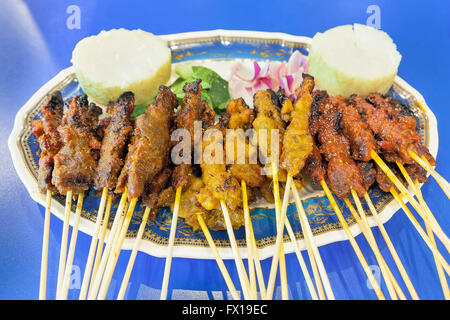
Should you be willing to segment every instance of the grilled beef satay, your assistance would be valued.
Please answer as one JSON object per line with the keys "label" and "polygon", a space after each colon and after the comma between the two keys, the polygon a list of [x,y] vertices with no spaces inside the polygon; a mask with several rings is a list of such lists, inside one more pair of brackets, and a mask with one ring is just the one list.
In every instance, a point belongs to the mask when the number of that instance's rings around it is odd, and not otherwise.
{"label": "grilled beef satay", "polygon": [[42,192],[46,190],[55,191],[55,187],[51,182],[54,165],[54,157],[58,152],[62,146],[61,138],[57,129],[61,123],[64,111],[64,102],[60,92],[56,91],[47,97],[46,103],[41,107],[42,119],[34,120],[32,126],[34,136],[35,135],[40,147],[41,151],[39,162],[38,181],[38,185]]}
{"label": "grilled beef satay", "polygon": [[63,145],[54,158],[54,168],[52,178],[52,182],[56,187],[59,193],[65,194],[70,190],[75,194],[81,193],[87,190],[93,181],[97,164],[96,157],[100,148],[101,144],[96,134],[96,130],[99,116],[102,112],[101,108],[92,103],[88,103],[87,96],[83,94],[71,98],[66,102],[68,106],[68,111],[64,116],[58,130]]}
{"label": "grilled beef satay", "polygon": [[94,187],[98,190],[105,188],[112,190],[116,186],[119,173],[123,165],[126,147],[128,141],[133,130],[133,124],[131,119],[131,115],[134,109],[134,94],[131,92],[125,92],[116,100],[109,103],[107,108],[108,118],[107,125],[104,131],[98,164],[94,181]]}
{"label": "grilled beef satay", "polygon": [[301,171],[304,166],[305,162],[313,148],[313,140],[309,130],[309,126],[310,108],[313,100],[311,94],[314,87],[314,78],[308,75],[304,75],[302,84],[296,91],[297,100],[294,105],[294,109],[291,113],[291,121],[286,130],[283,137],[283,141],[280,165],[285,170],[294,177]]}
{"label": "grilled beef satay", "polygon": [[351,193],[352,189],[357,192],[360,197],[364,196],[365,190],[362,184],[362,179],[359,169],[350,155],[350,145],[347,139],[340,133],[339,128],[340,115],[335,105],[333,105],[328,95],[323,92],[318,92],[320,98],[314,100],[320,113],[315,125],[317,128],[317,139],[320,144],[319,149],[323,157],[328,163],[327,173],[329,186],[338,198],[348,197]]}
{"label": "grilled beef satay", "polygon": [[174,110],[178,104],[176,97],[167,86],[160,86],[155,102],[147,107],[146,112],[136,118],[134,133],[129,148],[125,163],[119,177],[115,192],[122,193],[127,185],[129,199],[140,197],[153,181],[154,177],[164,168],[169,165],[170,143],[170,131],[172,124]]}

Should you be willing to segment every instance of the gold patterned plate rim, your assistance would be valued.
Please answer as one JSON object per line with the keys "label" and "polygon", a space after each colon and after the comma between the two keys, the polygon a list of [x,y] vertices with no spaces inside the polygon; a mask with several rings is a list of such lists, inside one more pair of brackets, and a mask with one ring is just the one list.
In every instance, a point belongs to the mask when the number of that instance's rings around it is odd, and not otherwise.
{"label": "gold patterned plate rim", "polygon": [[[45,195],[40,192],[35,178],[26,165],[21,146],[20,139],[25,120],[33,108],[50,92],[56,87],[61,87],[69,79],[73,79],[73,66],[63,70],[39,89],[16,114],[14,126],[8,140],[8,145],[16,172],[33,200],[45,207]],[[209,42],[223,42],[276,43],[294,48],[308,47],[312,38],[279,33],[252,31],[220,30],[202,31],[164,35],[160,36],[166,39],[171,47],[182,45]],[[418,107],[419,104],[426,117],[427,138],[426,143],[432,155],[436,157],[438,149],[438,141],[437,120],[420,93],[402,79],[397,76],[394,84],[395,88],[409,95]],[[177,257],[207,259],[214,259],[212,252],[207,246],[191,245],[182,245],[175,245],[173,255]],[[345,232],[341,229],[320,233],[314,236],[314,240],[317,246],[321,246],[334,242],[347,240]],[[153,256],[165,257],[167,253],[167,246],[155,243],[144,239],[141,243],[139,250]],[[387,222],[400,207],[395,201],[391,201],[382,210],[379,215],[383,223]],[[79,227],[80,231],[92,236],[95,231],[95,221],[82,218]],[[64,217],[64,206],[53,198],[51,206],[52,213],[62,221]],[[261,260],[273,255],[273,244],[261,247],[258,252]],[[223,259],[233,259],[231,247],[218,247],[219,251]],[[132,249],[134,240],[128,237],[124,242],[123,249]],[[285,244],[285,252],[294,252],[294,245],[288,240]],[[357,225],[353,224],[350,228],[353,235],[358,235],[362,232]],[[297,242],[301,250],[305,249],[304,241],[300,238]],[[241,247],[241,255],[245,258],[247,254],[245,247]],[[376,222],[369,216],[369,222],[371,226],[375,226]],[[71,215],[70,224],[73,225],[75,215]]]}

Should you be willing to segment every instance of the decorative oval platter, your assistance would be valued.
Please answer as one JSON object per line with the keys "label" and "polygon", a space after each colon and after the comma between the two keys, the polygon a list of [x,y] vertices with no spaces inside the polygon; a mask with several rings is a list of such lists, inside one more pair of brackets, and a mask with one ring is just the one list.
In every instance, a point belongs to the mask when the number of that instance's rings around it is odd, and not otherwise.
{"label": "decorative oval platter", "polygon": [[[227,79],[232,64],[239,60],[268,60],[287,61],[292,53],[296,50],[307,56],[311,38],[278,33],[243,31],[214,30],[210,31],[165,35],[172,52],[172,66],[188,62],[206,66],[218,72],[223,78]],[[62,71],[37,91],[25,105],[17,113],[13,130],[10,135],[8,143],[16,171],[33,199],[44,206],[46,195],[39,192],[37,181],[39,146],[32,132],[32,121],[40,117],[39,109],[47,94],[55,90],[61,90],[64,99],[82,92],[72,67]],[[347,239],[329,202],[322,192],[307,186],[300,193],[316,242],[318,246]],[[438,135],[436,119],[420,94],[398,76],[388,94],[407,102],[416,115],[423,143],[428,147],[431,154],[436,157],[438,149]],[[269,206],[252,206],[251,216],[260,258],[264,259],[272,255],[276,237],[274,209]],[[214,258],[202,233],[193,231],[181,218],[178,223],[173,255],[177,257],[210,259]],[[140,250],[151,255],[161,257],[166,255],[172,214],[168,208],[164,208],[156,220],[148,222]],[[369,193],[383,223],[389,220],[400,207],[391,196],[374,187]],[[92,190],[84,200],[80,230],[91,235],[95,233],[95,221],[100,199]],[[222,258],[233,259],[231,248],[226,231],[211,232]],[[137,205],[123,248],[131,249],[144,210]],[[300,248],[304,249],[303,236],[295,207],[292,203],[288,208],[287,215],[298,240]],[[64,196],[54,194],[51,205],[52,213],[60,219],[64,216]],[[354,235],[360,234],[360,230],[344,205],[343,200],[339,204]],[[246,257],[244,228],[235,231],[236,239],[241,249],[241,256]],[[285,241],[285,252],[293,252],[294,248],[286,234]],[[118,199],[111,214],[110,224],[118,204]],[[370,225],[374,226],[376,222],[369,218]],[[169,83],[174,80],[174,71]],[[366,208],[368,216],[370,211]]]}

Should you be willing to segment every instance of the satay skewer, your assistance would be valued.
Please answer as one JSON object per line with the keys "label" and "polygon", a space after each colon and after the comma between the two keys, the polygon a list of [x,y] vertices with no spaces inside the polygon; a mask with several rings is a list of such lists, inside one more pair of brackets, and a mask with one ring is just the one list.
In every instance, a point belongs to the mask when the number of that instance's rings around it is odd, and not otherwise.
{"label": "satay skewer", "polygon": [[127,196],[127,189],[126,185],[124,191],[122,194],[114,219],[111,229],[109,233],[108,240],[105,248],[103,252],[97,272],[93,276],[91,282],[91,286],[89,287],[88,298],[90,300],[96,299],[98,292],[105,270],[111,250],[114,248],[115,241],[115,236],[118,231],[120,223],[121,218],[123,215],[126,208]]}
{"label": "satay skewer", "polygon": [[46,197],[46,203],[44,219],[44,225],[43,240],[41,260],[40,284],[39,293],[39,300],[46,300],[46,290],[47,274],[48,252],[49,233],[50,227],[51,208],[52,192],[47,188]]}
{"label": "satay skewer", "polygon": [[380,219],[378,214],[368,194],[365,193],[364,197],[375,220],[387,245],[389,250],[400,273],[406,285],[411,296],[415,300],[420,300],[415,289],[397,252],[383,224]]}
{"label": "satay skewer", "polygon": [[426,223],[428,223],[433,231],[436,235],[442,242],[448,251],[450,252],[450,242],[448,238],[443,231],[435,219],[427,214],[424,209],[412,196],[406,188],[393,173],[390,169],[385,163],[378,155],[375,151],[371,150],[371,154],[372,158],[388,177],[400,191],[404,195]]}
{"label": "satay skewer", "polygon": [[201,228],[214,255],[215,256],[216,262],[228,288],[234,300],[240,300],[239,296],[223,261],[221,258],[213,239],[205,222],[201,214],[197,214],[197,219]]}
{"label": "satay skewer", "polygon": [[438,173],[435,170],[424,156],[420,157],[413,151],[409,150],[408,151],[408,152],[413,159],[431,175],[433,176],[433,177],[444,192],[449,199],[450,199],[450,186],[448,182],[445,178],[444,178]]}
{"label": "satay skewer", "polygon": [[382,300],[386,300],[379,286],[364,257],[349,228],[347,223],[344,218],[333,196],[325,181],[321,180],[321,185],[324,190],[326,195],[330,202],[349,240],[349,241],[353,248],[375,292],[378,298]]}
{"label": "satay skewer", "polygon": [[250,298],[250,286],[249,281],[242,259],[240,255],[238,246],[235,238],[233,229],[227,206],[223,200],[220,201],[223,216],[225,221],[227,232],[229,237],[232,250],[239,278],[244,297],[248,301]]}
{"label": "satay skewer", "polygon": [[244,219],[246,242],[248,257],[247,259],[248,263],[249,279],[251,292],[253,301],[257,299],[257,290],[255,268],[254,247],[254,243],[252,238],[251,225],[251,219],[248,205],[248,201],[246,184],[244,180],[242,180],[241,183],[242,201],[243,203]]}
{"label": "satay skewer", "polygon": [[75,219],[72,231],[67,259],[65,269],[64,276],[59,298],[60,299],[66,300],[68,293],[70,281],[70,276],[72,272],[72,268],[77,239],[79,224],[81,216],[82,208],[84,197],[84,193],[80,193],[78,196],[76,211],[75,215]]}
{"label": "satay skewer", "polygon": [[[416,180],[415,184],[412,180],[410,176],[404,167],[404,166],[397,162],[398,167],[408,183],[408,184],[412,189],[420,203],[421,203],[429,215],[432,215],[431,211],[425,201],[420,190],[420,187],[417,180]],[[445,275],[442,268],[435,255],[433,255],[435,262],[442,289],[443,289],[444,296],[446,299],[450,299],[450,294],[448,286]],[[429,224],[425,223],[426,230],[429,238],[433,246],[436,247],[434,236],[430,229]]]}
{"label": "satay skewer", "polygon": [[61,244],[60,253],[57,282],[56,297],[58,297],[60,293],[60,289],[62,286],[65,270],[65,266],[67,250],[68,235],[69,229],[69,222],[71,210],[72,196],[72,192],[70,189],[66,194],[65,213],[64,215],[63,228]]}
{"label": "satay skewer", "polygon": [[160,296],[160,300],[167,300],[167,295],[171,265],[173,253],[174,244],[178,219],[178,215],[181,196],[182,187],[180,185],[176,190],[173,214],[172,215],[172,220],[168,244],[168,251],[165,263],[161,292]]}
{"label": "satay skewer", "polygon": [[87,260],[85,270],[83,277],[82,284],[80,291],[79,299],[84,300],[86,296],[90,279],[91,272],[94,258],[97,247],[98,239],[99,234],[100,230],[107,199],[108,197],[108,189],[103,187],[102,196],[100,202],[99,209],[97,213],[95,228],[95,231],[92,237]]}
{"label": "satay skewer", "polygon": [[[112,257],[108,262],[105,271],[101,284],[97,298],[99,300],[104,300],[108,291],[109,286],[117,263],[126,234],[138,199],[136,198],[132,198],[129,205],[128,209],[119,233],[118,238],[116,242],[113,246]],[[148,207],[144,210],[148,211],[151,209]],[[146,215],[145,211],[143,215]]]}
{"label": "satay skewer", "polygon": [[390,296],[392,300],[398,300],[397,293],[396,294],[398,283],[394,289],[394,284],[395,278],[394,278],[381,254],[368,224],[365,219],[364,211],[362,207],[358,197],[357,196],[354,200],[359,213],[359,216],[358,214],[348,198],[343,198],[352,215],[359,226],[362,232],[373,251],[376,258],[387,287]]}

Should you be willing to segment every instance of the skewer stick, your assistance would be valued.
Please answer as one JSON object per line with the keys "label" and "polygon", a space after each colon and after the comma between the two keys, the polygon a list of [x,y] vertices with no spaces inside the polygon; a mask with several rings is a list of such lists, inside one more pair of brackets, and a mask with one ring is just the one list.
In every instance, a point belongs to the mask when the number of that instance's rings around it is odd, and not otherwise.
{"label": "skewer stick", "polygon": [[108,189],[103,187],[102,195],[96,220],[96,226],[94,235],[92,237],[86,265],[79,297],[80,300],[84,300],[86,296],[90,278],[92,267],[93,262],[97,246],[97,240],[99,233],[100,229],[107,198],[108,194]]}
{"label": "skewer stick", "polygon": [[419,214],[425,222],[429,224],[431,228],[436,235],[441,241],[450,253],[450,241],[437,222],[433,217],[429,217],[424,210],[424,209],[412,196],[391,170],[377,154],[377,153],[372,150],[371,155],[372,158],[389,178],[400,191],[407,199]]}
{"label": "skewer stick", "polygon": [[220,256],[216,246],[213,239],[203,218],[201,214],[197,214],[197,218],[200,226],[215,257],[218,267],[221,272],[227,286],[234,300],[240,300],[239,296],[223,261]]}
{"label": "skewer stick", "polygon": [[420,300],[415,289],[397,252],[383,224],[380,219],[378,214],[368,194],[365,192],[364,197],[374,218],[385,241],[391,254],[400,273],[413,300]]}
{"label": "skewer stick", "polygon": [[392,300],[398,300],[398,298],[393,283],[392,279],[389,273],[390,271],[386,263],[381,254],[371,231],[370,226],[363,221],[364,218],[360,219],[360,217],[358,216],[365,217],[364,211],[362,207],[358,197],[353,194],[352,192],[359,215],[358,214],[348,198],[343,198],[346,204],[360,228],[362,232],[373,251],[378,263],[380,267],[381,272],[385,281],[389,294]]}
{"label": "skewer stick", "polygon": [[[312,231],[309,224],[307,216],[305,212],[295,184],[293,183],[291,188],[293,192],[298,214],[300,218],[301,226],[306,239],[308,236],[307,245],[309,241],[311,247],[317,267],[321,277],[327,298],[331,300],[335,299],[323,262],[318,249],[314,242]],[[319,289],[319,284],[315,283],[318,287]]]}
{"label": "skewer stick", "polygon": [[[289,194],[290,186],[292,182],[292,178],[289,174],[286,183],[285,193],[283,199],[283,203],[281,207],[281,212],[277,218],[277,233],[275,245],[275,252],[272,258],[272,262],[269,275],[269,279],[268,281],[266,299],[271,300],[273,295],[274,288],[278,265],[280,261],[280,257],[284,256],[284,252],[281,251],[282,247],[282,240],[284,232],[283,232],[286,219],[287,205]],[[278,208],[277,200],[275,199],[276,212],[278,211],[277,206]],[[274,174],[275,178],[276,171],[275,169]],[[281,277],[281,270],[280,272],[280,279]],[[278,216],[278,213],[275,214]],[[275,197],[275,190],[274,195]]]}
{"label": "skewer stick", "polygon": [[364,257],[349,228],[347,223],[344,218],[327,185],[322,179],[321,184],[340,222],[359,260],[376,294],[379,299],[386,300],[379,286]]}
{"label": "skewer stick", "polygon": [[[318,300],[319,298],[316,291],[312,280],[300,250],[298,244],[297,240],[294,233],[289,221],[287,217],[286,218],[285,224],[289,235],[292,243],[293,243],[295,252],[300,266],[304,276],[309,291],[313,300]],[[323,289],[319,276],[318,286],[319,284],[322,290],[323,293]],[[313,258],[315,269],[317,269],[314,259]]]}
{"label": "skewer stick", "polygon": [[72,197],[72,190],[69,190],[66,195],[65,214],[63,226],[63,230],[61,243],[59,263],[58,271],[57,286],[56,297],[60,296],[59,295],[59,291],[62,286],[63,278],[64,278],[66,258],[69,227],[69,222],[71,209]]}
{"label": "skewer stick", "polygon": [[108,195],[108,197],[105,214],[103,219],[101,232],[98,241],[98,245],[95,258],[94,261],[93,269],[91,279],[91,284],[95,276],[96,276],[103,250],[104,240],[109,220],[110,213],[112,204],[112,195]]}
{"label": "skewer stick", "polygon": [[257,299],[257,289],[255,271],[255,266],[253,249],[253,241],[251,237],[250,226],[251,222],[250,211],[249,213],[248,202],[246,183],[243,179],[241,182],[241,187],[243,202],[243,206],[245,225],[246,242],[248,255],[248,262],[249,278],[252,297],[253,301]]}
{"label": "skewer stick", "polygon": [[52,195],[51,191],[47,189],[46,198],[46,205],[44,221],[43,243],[42,247],[41,266],[40,280],[39,299],[44,301],[46,298],[46,293],[47,271],[48,253],[49,231],[50,230],[51,204]]}
{"label": "skewer stick", "polygon": [[174,209],[172,217],[171,227],[169,236],[168,249],[168,254],[166,258],[163,278],[161,291],[160,300],[167,300],[167,295],[169,279],[171,267],[172,258],[173,254],[174,243],[178,218],[179,207],[180,203],[182,187],[178,187],[176,191],[175,201],[174,205]]}
{"label": "skewer stick", "polygon": [[[438,274],[443,292],[444,296],[446,300],[450,300],[450,292],[445,274],[442,266],[438,260],[435,254],[433,254],[433,258],[434,258]],[[424,199],[420,190],[420,186],[417,180],[416,180],[414,184],[415,188],[414,190],[419,201],[421,203],[428,208],[428,207]],[[436,244],[434,236],[428,224],[426,224],[426,227],[427,233],[433,246],[436,247]]]}
{"label": "skewer stick", "polygon": [[425,157],[420,157],[414,152],[410,150],[408,150],[408,152],[412,158],[430,174],[431,174],[436,181],[447,196],[450,200],[450,186],[448,182],[445,178],[444,178],[433,168]]}
{"label": "skewer stick", "polygon": [[[279,231],[281,232],[280,237],[279,251],[280,251],[279,261],[281,292],[283,301],[289,299],[287,280],[286,267],[284,249],[283,239],[284,235],[284,228],[285,218],[281,216],[281,205],[279,189],[278,172],[277,164],[276,160],[271,162],[273,185],[273,190],[275,203],[276,221],[277,226],[281,224],[280,228],[277,227],[277,232]],[[287,202],[286,204],[286,211],[287,209]],[[279,232],[276,236],[278,237]]]}
{"label": "skewer stick", "polygon": [[256,241],[251,221],[250,219],[249,230],[250,232],[253,251],[255,268],[259,287],[260,289],[261,299],[265,299],[266,294],[266,290],[264,281],[264,277],[262,271],[261,264],[259,259],[258,250],[256,245]]}
{"label": "skewer stick", "polygon": [[137,234],[135,243],[132,250],[129,260],[120,289],[118,295],[117,300],[123,300],[128,284],[137,254],[146,226],[150,212],[150,208],[148,207],[144,210],[144,214]]}
{"label": "skewer stick", "polygon": [[247,301],[251,298],[249,293],[250,289],[249,281],[247,276],[243,262],[240,256],[239,252],[235,238],[231,221],[226,204],[222,199],[220,202],[228,234],[230,241],[238,274],[242,289],[244,297]]}
{"label": "skewer stick", "polygon": [[127,189],[126,187],[121,197],[118,208],[115,215],[112,227],[110,231],[107,244],[103,253],[101,259],[97,272],[93,276],[92,284],[89,289],[88,298],[90,300],[96,299],[98,292],[104,273],[108,260],[111,249],[113,248],[115,235],[118,230],[120,221],[123,214],[126,206],[127,196]]}
{"label": "skewer stick", "polygon": [[126,215],[122,227],[118,236],[117,243],[114,244],[113,249],[111,253],[112,259],[108,261],[104,276],[100,288],[99,293],[97,298],[100,300],[104,300],[106,296],[109,287],[121,250],[133,213],[138,199],[136,198],[132,198]]}
{"label": "skewer stick", "polygon": [[84,192],[78,194],[78,199],[77,203],[75,219],[72,231],[69,248],[67,260],[65,268],[62,291],[60,293],[59,299],[66,300],[68,294],[70,279],[70,275],[71,275],[74,256],[76,245],[79,225],[84,197]]}
{"label": "skewer stick", "polygon": [[[419,202],[425,209],[429,215],[432,215],[431,211],[425,201],[420,190],[420,186],[417,180],[416,180],[415,184],[402,164],[397,163],[398,166],[408,183],[413,190]],[[433,258],[434,258],[438,274],[441,284],[445,298],[448,299],[450,298],[450,294],[449,289],[444,271],[443,271],[442,267],[438,261],[436,256],[433,253]],[[436,247],[436,245],[433,233],[430,229],[429,224],[425,223],[426,228],[428,236],[433,246]]]}
{"label": "skewer stick", "polygon": [[442,255],[433,244],[412,213],[403,201],[402,199],[395,189],[392,187],[390,191],[391,193],[398,202],[407,216],[422,238],[439,262],[446,272],[446,273],[450,275],[450,267]]}

